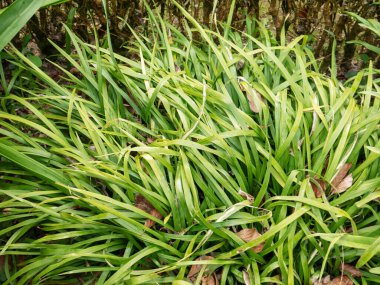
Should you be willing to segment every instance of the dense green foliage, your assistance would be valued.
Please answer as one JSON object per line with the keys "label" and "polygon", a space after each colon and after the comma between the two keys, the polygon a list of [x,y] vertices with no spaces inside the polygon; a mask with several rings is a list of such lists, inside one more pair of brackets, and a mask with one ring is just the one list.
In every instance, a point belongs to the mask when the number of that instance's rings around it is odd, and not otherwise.
{"label": "dense green foliage", "polygon": [[8,7],[4,8],[0,10],[0,51],[5,47],[20,30],[24,27],[27,22],[40,8],[60,3],[66,2],[69,0],[38,0],[30,1],[20,0],[16,0]]}
{"label": "dense green foliage", "polygon": [[[287,43],[284,31],[278,43],[260,23],[246,19],[246,34],[229,29],[232,13],[224,30],[219,33],[202,28],[186,11],[181,11],[188,20],[187,30],[183,34],[150,11],[151,38],[135,34],[136,41],[128,48],[129,58],[99,46],[86,44],[68,30],[76,53],[70,54],[55,46],[73,68],[62,69],[66,79],[56,82],[20,52],[13,48],[13,63],[32,79],[27,88],[3,86],[10,94],[1,98],[0,128],[0,256],[3,269],[0,278],[3,284],[78,284],[79,280],[85,284],[210,284],[217,279],[220,284],[309,284],[327,276],[338,277],[342,275],[341,267],[356,266],[358,270],[344,273],[358,284],[374,284],[379,281],[380,263],[380,159],[380,105],[378,72],[371,65],[346,82],[339,82],[333,55],[330,76],[322,74],[304,35]],[[236,234],[243,229],[255,229],[262,234],[247,240]]]}

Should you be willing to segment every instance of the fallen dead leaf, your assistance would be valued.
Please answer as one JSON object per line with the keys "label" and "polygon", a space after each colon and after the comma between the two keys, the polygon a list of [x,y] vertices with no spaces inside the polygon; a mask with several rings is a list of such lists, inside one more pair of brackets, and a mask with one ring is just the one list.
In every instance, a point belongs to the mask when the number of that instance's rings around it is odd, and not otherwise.
{"label": "fallen dead leaf", "polygon": [[335,278],[331,280],[331,278],[329,274],[320,280],[319,282],[318,277],[312,279],[311,281],[313,285],[353,285],[354,283],[350,279],[348,276],[344,275],[336,277]]}
{"label": "fallen dead leaf", "polygon": [[148,200],[143,196],[139,194],[135,196],[135,206],[140,209],[144,211],[149,213],[150,211],[154,209],[154,208]]}
{"label": "fallen dead leaf", "polygon": [[247,200],[252,203],[253,201],[254,203],[254,197],[252,195],[245,192],[240,189],[239,189],[238,193],[239,195]]}
{"label": "fallen dead leaf", "polygon": [[219,281],[215,273],[209,276],[206,276],[202,277],[202,285],[219,285]]}
{"label": "fallen dead leaf", "polygon": [[326,284],[330,283],[331,281],[331,276],[330,275],[326,275],[326,276],[322,278],[322,282]]}
{"label": "fallen dead leaf", "polygon": [[[163,217],[152,205],[146,198],[139,194],[135,197],[135,206],[140,209],[159,219],[162,219]],[[147,219],[144,225],[149,228],[151,228],[155,223],[153,220]]]}
{"label": "fallen dead leaf", "polygon": [[330,193],[333,194],[341,193],[345,191],[350,187],[352,186],[353,181],[352,174],[347,175],[348,172],[352,166],[352,164],[348,163],[341,168],[332,181],[331,180],[332,189]]}
{"label": "fallen dead leaf", "polygon": [[351,285],[355,284],[353,282],[348,276],[344,275],[342,276],[335,277],[332,281],[331,279],[331,282],[327,285]]}
{"label": "fallen dead leaf", "polygon": [[314,193],[316,198],[318,198],[322,197],[322,193],[321,191],[325,192],[326,188],[326,183],[321,179],[315,178],[313,179],[316,180],[311,182],[312,189]]}
{"label": "fallen dead leaf", "polygon": [[312,285],[326,285],[330,284],[331,280],[331,279],[330,275],[326,275],[328,276],[323,277],[320,282],[318,276],[314,276],[311,281],[312,283]]}
{"label": "fallen dead leaf", "polygon": [[362,275],[361,271],[356,268],[355,266],[348,264],[343,263],[341,266],[341,271],[347,273],[348,273],[353,277],[361,277]]}
{"label": "fallen dead leaf", "polygon": [[[163,217],[156,209],[152,209],[154,210],[150,211],[150,214],[156,218],[161,220]],[[144,225],[149,228],[151,228],[155,223],[156,222],[150,219],[146,220],[146,221]]]}
{"label": "fallen dead leaf", "polygon": [[352,174],[347,175],[342,181],[336,188],[332,190],[331,194],[341,193],[345,191],[350,187],[351,187],[353,183],[353,179]]}
{"label": "fallen dead leaf", "polygon": [[[204,265],[200,264],[194,264],[196,265],[192,265],[188,274],[188,278],[191,279],[197,278],[196,277]],[[197,261],[207,260],[211,260],[214,258],[211,256],[202,256],[194,260]]]}
{"label": "fallen dead leaf", "polygon": [[[246,243],[258,238],[259,237],[262,235],[254,228],[250,229],[244,229],[235,234]],[[257,253],[261,252],[263,248],[265,243],[263,242],[258,245],[250,249],[256,253]]]}
{"label": "fallen dead leaf", "polygon": [[326,276],[323,278],[322,278],[321,282],[322,280],[322,284],[327,284],[328,285],[331,281],[331,277],[332,276],[328,275]]}
{"label": "fallen dead leaf", "polygon": [[331,184],[336,187],[346,176],[348,172],[352,166],[352,164],[348,163],[347,163],[343,165],[343,166],[336,175],[332,181]]}

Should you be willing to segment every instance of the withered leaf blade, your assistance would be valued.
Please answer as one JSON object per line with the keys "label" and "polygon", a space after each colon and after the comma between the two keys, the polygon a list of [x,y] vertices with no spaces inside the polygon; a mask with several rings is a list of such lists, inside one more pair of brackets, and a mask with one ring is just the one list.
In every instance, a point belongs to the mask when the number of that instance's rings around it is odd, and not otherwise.
{"label": "withered leaf blade", "polygon": [[245,285],[251,285],[251,283],[248,272],[247,271],[243,271],[243,277]]}
{"label": "withered leaf blade", "polygon": [[322,197],[322,192],[324,193],[326,189],[326,183],[321,179],[314,178],[315,181],[311,181],[311,186],[316,198],[318,198]]}
{"label": "withered leaf blade", "polygon": [[148,213],[150,213],[154,208],[151,204],[145,197],[140,194],[137,194],[135,198],[135,206],[140,209]]}
{"label": "withered leaf blade", "polygon": [[[254,228],[250,229],[244,229],[235,234],[246,243],[258,238],[259,237],[262,235]],[[258,253],[262,251],[265,243],[263,242],[258,245],[250,249],[256,253]]]}
{"label": "withered leaf blade", "polygon": [[348,188],[352,186],[353,182],[353,179],[352,174],[350,174],[346,176],[336,187],[332,189],[331,194],[335,194],[345,192]]}
{"label": "withered leaf blade", "polygon": [[255,113],[259,113],[260,111],[259,109],[252,98],[253,97],[248,96],[249,105],[251,110]]}
{"label": "withered leaf blade", "polygon": [[[194,264],[190,269],[189,273],[188,274],[188,278],[191,279],[196,278],[196,277],[204,265],[200,264]],[[207,260],[211,260],[214,258],[211,256],[201,256],[194,260],[197,261]]]}
{"label": "withered leaf blade", "polygon": [[[161,220],[164,217],[155,209],[154,209],[149,213],[156,218]],[[144,225],[149,228],[151,228],[155,223],[156,222],[150,219],[146,220],[146,221]]]}
{"label": "withered leaf blade", "polygon": [[332,181],[331,183],[334,187],[338,186],[341,181],[345,178],[348,172],[352,166],[352,164],[351,163],[347,163],[343,165],[343,166],[339,171]]}
{"label": "withered leaf blade", "polygon": [[209,276],[206,276],[202,277],[202,285],[219,285],[219,281],[215,273]]}
{"label": "withered leaf blade", "polygon": [[249,103],[250,109],[255,113],[259,113],[261,110],[260,102],[264,101],[263,100],[261,94],[254,89],[249,83],[244,80],[245,81],[240,82],[240,89],[245,92],[246,92]]}
{"label": "withered leaf blade", "polygon": [[314,276],[311,281],[312,283],[312,285],[326,285],[330,284],[331,280],[331,279],[330,275],[328,275],[324,277],[320,280],[319,279],[317,276]]}
{"label": "withered leaf blade", "polygon": [[348,264],[343,263],[341,266],[341,271],[347,273],[348,273],[353,277],[361,277],[362,275],[361,271],[356,268],[355,267],[355,266]]}
{"label": "withered leaf blade", "polygon": [[238,193],[239,195],[247,200],[252,203],[253,201],[254,203],[254,197],[252,195],[245,192],[240,189],[239,189]]}
{"label": "withered leaf blade", "polygon": [[331,282],[327,284],[329,285],[351,285],[355,284],[353,282],[348,276],[344,275],[342,276],[335,277],[332,281],[331,279]]}
{"label": "withered leaf blade", "polygon": [[347,175],[348,172],[352,166],[352,164],[351,163],[347,163],[343,165],[343,166],[339,171],[331,182],[332,187],[331,194],[341,193],[345,191],[350,187],[352,186],[352,175]]}
{"label": "withered leaf blade", "polygon": [[[139,194],[135,197],[135,206],[140,209],[159,219],[162,219],[163,217],[152,205],[146,198]],[[156,222],[150,219],[147,219],[144,225],[149,228],[151,228],[155,223]]]}

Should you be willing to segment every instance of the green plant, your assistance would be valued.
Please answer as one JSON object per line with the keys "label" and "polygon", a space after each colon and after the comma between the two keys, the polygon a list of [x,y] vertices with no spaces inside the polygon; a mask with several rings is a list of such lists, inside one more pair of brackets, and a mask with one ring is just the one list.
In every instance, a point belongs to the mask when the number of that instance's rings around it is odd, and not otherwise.
{"label": "green plant", "polygon": [[8,7],[1,9],[0,18],[0,52],[12,39],[25,25],[29,20],[40,8],[61,3],[67,2],[70,0],[35,0],[31,1],[25,0],[16,0]]}
{"label": "green plant", "polygon": [[[376,19],[366,19],[352,12],[346,12],[346,14],[347,14],[355,19],[360,22],[360,26],[361,26],[370,30],[375,34],[377,35],[378,39],[380,39],[380,22]],[[361,40],[353,40],[355,41],[350,41],[347,43],[357,44],[361,45],[374,52],[378,54],[380,54],[380,48],[376,46]]]}
{"label": "green plant", "polygon": [[193,27],[182,33],[150,11],[151,39],[138,34],[128,48],[129,58],[83,42],[68,30],[77,53],[70,55],[56,45],[59,51],[76,70],[76,74],[62,68],[67,84],[57,83],[20,52],[12,50],[19,67],[31,71],[42,85],[40,89],[22,90],[30,94],[26,98],[12,94],[2,99],[3,110],[0,114],[0,212],[0,254],[3,258],[4,284],[75,284],[80,281],[86,284],[211,284],[217,279],[220,284],[308,284],[327,275],[339,278],[349,266],[356,265],[345,277],[366,284],[378,283],[380,228],[379,205],[379,142],[380,104],[378,79],[374,79],[372,67],[344,83],[320,73],[317,61],[308,47],[306,37],[300,37],[287,43],[284,31],[278,44],[262,25],[247,18],[247,33],[237,32],[228,28],[220,34],[203,28],[184,10],[178,6]]}

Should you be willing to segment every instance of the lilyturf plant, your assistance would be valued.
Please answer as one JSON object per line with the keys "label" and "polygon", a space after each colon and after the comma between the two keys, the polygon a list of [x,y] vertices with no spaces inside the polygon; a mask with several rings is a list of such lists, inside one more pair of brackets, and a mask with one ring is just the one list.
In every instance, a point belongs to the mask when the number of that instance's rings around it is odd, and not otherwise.
{"label": "lilyturf plant", "polygon": [[377,284],[380,279],[380,139],[380,93],[378,71],[371,64],[345,83],[339,80],[333,55],[329,75],[319,72],[320,59],[315,59],[304,36],[288,41],[284,30],[278,42],[263,25],[248,18],[244,33],[230,28],[232,14],[218,32],[205,29],[178,5],[187,20],[182,31],[165,22],[153,11],[149,10],[150,35],[135,34],[124,55],[113,52],[111,46],[84,43],[68,29],[75,51],[72,55],[55,46],[68,65],[55,65],[64,76],[57,82],[16,49],[11,50],[13,66],[20,69],[19,78],[26,72],[33,74],[33,88],[18,87],[17,82],[1,97],[0,130],[0,278],[2,284],[103,284],[339,284],[340,280],[346,284]]}

